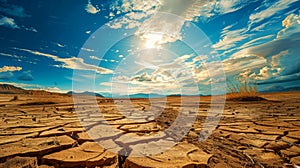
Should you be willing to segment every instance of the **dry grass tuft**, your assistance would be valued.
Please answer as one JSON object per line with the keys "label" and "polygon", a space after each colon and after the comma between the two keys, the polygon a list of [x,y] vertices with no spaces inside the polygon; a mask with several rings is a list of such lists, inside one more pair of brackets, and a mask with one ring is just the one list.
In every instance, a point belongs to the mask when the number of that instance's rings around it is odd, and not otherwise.
{"label": "dry grass tuft", "polygon": [[242,82],[240,82],[235,84],[231,83],[229,87],[230,87],[230,91],[226,96],[228,100],[234,100],[251,101],[264,100],[264,99],[258,96],[257,86],[256,84],[252,84],[245,80]]}
{"label": "dry grass tuft", "polygon": [[10,101],[15,101],[19,100],[18,96],[14,96]]}

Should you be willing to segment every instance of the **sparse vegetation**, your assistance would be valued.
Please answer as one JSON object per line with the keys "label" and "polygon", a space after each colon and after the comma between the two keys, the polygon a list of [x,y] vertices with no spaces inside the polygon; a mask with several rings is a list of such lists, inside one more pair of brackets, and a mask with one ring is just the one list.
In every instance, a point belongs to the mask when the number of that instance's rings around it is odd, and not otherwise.
{"label": "sparse vegetation", "polygon": [[14,96],[10,101],[15,101],[19,99],[18,96]]}
{"label": "sparse vegetation", "polygon": [[229,92],[227,95],[227,99],[230,100],[234,100],[249,101],[253,101],[264,100],[264,99],[258,96],[257,86],[256,83],[250,83],[249,81],[245,80],[244,81],[240,81],[237,83],[233,83],[231,82],[229,86]]}
{"label": "sparse vegetation", "polygon": [[55,102],[30,102],[26,103],[20,104],[20,106],[26,106],[39,105],[43,105],[56,104]]}

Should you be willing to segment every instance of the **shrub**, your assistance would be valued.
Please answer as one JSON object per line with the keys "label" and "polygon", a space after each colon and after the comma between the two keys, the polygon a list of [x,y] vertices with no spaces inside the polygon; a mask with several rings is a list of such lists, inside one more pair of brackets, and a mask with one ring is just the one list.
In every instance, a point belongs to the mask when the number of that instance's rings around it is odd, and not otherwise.
{"label": "shrub", "polygon": [[18,96],[14,96],[10,101],[15,101],[19,99]]}
{"label": "shrub", "polygon": [[231,82],[229,86],[229,93],[227,95],[227,99],[247,99],[251,100],[255,98],[258,98],[257,86],[256,83],[253,84],[249,82],[246,80],[244,80],[244,81],[236,83],[235,84]]}

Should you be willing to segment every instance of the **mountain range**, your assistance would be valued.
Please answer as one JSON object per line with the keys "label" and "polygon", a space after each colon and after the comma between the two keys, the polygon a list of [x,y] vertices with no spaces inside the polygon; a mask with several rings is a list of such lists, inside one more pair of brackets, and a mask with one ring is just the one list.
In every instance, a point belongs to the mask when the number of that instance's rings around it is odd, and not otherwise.
{"label": "mountain range", "polygon": [[[107,98],[155,98],[174,97],[194,96],[205,96],[203,95],[193,95],[175,94],[170,95],[152,94],[148,94],[142,93],[127,95],[113,95],[109,93],[98,93],[86,91],[84,92],[78,92],[70,91],[65,94],[72,95],[86,95]],[[22,88],[18,87],[8,84],[0,84],[0,94],[54,94],[52,93],[47,91],[39,90],[26,90]],[[290,88],[285,88],[277,89],[279,88],[273,89],[275,88],[270,88],[261,92],[277,92],[279,91],[282,92],[296,91],[300,91],[300,87],[294,87]]]}
{"label": "mountain range", "polygon": [[80,92],[80,93],[72,91],[67,92],[68,95],[84,95],[93,96],[100,97],[104,97],[104,96],[98,93],[85,91],[86,92]]}
{"label": "mountain range", "polygon": [[11,85],[7,84],[0,84],[0,93],[3,94],[25,94],[30,92],[28,90],[24,90],[24,89]]}

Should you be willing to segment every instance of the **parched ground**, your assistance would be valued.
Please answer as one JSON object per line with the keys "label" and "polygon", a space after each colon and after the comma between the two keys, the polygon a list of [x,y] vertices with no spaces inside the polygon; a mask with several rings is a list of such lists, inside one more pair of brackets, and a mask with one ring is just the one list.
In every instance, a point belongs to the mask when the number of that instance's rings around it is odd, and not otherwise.
{"label": "parched ground", "polygon": [[[67,95],[51,94],[35,95],[25,94],[19,95],[14,99],[14,95],[0,95],[0,168],[5,167],[125,167],[241,167],[297,167],[300,163],[300,92],[292,92],[288,93],[279,93],[261,94],[267,101],[253,101],[249,102],[233,101],[227,101],[218,125],[207,140],[199,142],[208,125],[203,125],[209,113],[209,108],[219,104],[210,104],[210,97],[201,97],[200,106],[196,102],[200,99],[196,97],[182,97],[189,104],[181,108],[180,97],[170,97],[165,104],[153,104],[153,108],[149,110],[151,102],[146,99],[136,99],[132,100],[134,107],[126,106],[126,100],[97,99],[98,107],[93,109],[88,97],[80,98],[81,102],[74,106],[72,97]],[[163,132],[173,125],[180,124],[181,120],[176,120],[181,113],[183,118],[193,116],[197,119],[192,125],[188,125],[189,131],[176,145],[174,141],[179,137],[171,134],[173,132]],[[172,149],[155,154],[150,153],[173,143]],[[109,125],[117,131],[112,132],[107,130],[105,123]],[[129,154],[130,157],[119,155],[113,151]],[[150,110],[158,111],[157,115],[151,116]],[[186,129],[182,127],[181,129],[174,131],[175,134]],[[93,140],[103,143],[108,150]],[[144,157],[132,157],[135,153]],[[96,133],[101,130],[101,136]],[[86,130],[92,131],[87,135]],[[196,112],[194,108],[199,108]]]}

